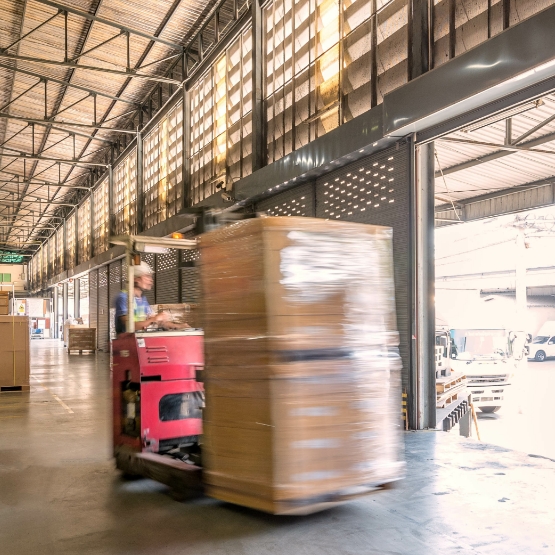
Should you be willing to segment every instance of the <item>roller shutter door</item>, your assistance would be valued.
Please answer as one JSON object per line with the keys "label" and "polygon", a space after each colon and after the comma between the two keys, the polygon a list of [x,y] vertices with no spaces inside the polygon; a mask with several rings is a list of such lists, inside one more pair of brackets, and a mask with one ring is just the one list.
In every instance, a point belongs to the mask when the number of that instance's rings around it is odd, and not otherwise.
{"label": "roller shutter door", "polygon": [[124,259],[122,260],[121,261],[121,289],[125,291],[127,290],[128,286],[127,280],[128,278],[127,268],[127,264],[125,259]]}
{"label": "roller shutter door", "polygon": [[393,227],[393,245],[394,267],[397,313],[397,325],[400,336],[400,352],[403,363],[403,389],[409,392],[409,377],[412,311],[411,304],[411,241],[410,226],[411,219],[409,155],[409,144],[403,144],[373,155],[318,179],[316,185],[316,213],[317,217]]}
{"label": "roller shutter door", "polygon": [[412,309],[410,293],[412,289],[411,274],[410,230],[411,220],[410,197],[409,144],[399,144],[318,178],[315,183],[305,184],[263,200],[255,205],[255,211],[262,211],[274,216],[313,216],[322,218],[393,227],[393,246],[397,315],[397,324],[400,336],[400,352],[403,363],[403,389],[410,394],[409,379]]}
{"label": "roller shutter door", "polygon": [[[182,250],[180,253],[181,302],[188,303],[200,303],[200,278],[199,269],[196,265],[199,256],[199,252],[196,248],[195,250]],[[190,239],[196,237],[192,231],[184,234],[185,238]]]}
{"label": "roller shutter door", "polygon": [[98,270],[93,270],[88,273],[89,281],[89,326],[97,329],[97,345],[98,343]]}
{"label": "roller shutter door", "polygon": [[98,348],[106,352],[109,350],[109,301],[108,266],[106,265],[99,268],[98,273],[98,334]]}
{"label": "roller shutter door", "polygon": [[179,284],[178,250],[174,249],[169,249],[167,253],[156,255],[156,287],[155,296],[157,304],[174,304],[180,302],[180,282]]}
{"label": "roller shutter door", "polygon": [[115,300],[122,288],[121,284],[122,264],[120,260],[118,260],[109,264],[109,291],[108,295],[109,309],[109,336],[112,340],[116,337],[115,326]]}
{"label": "roller shutter door", "polygon": [[263,200],[256,205],[256,212],[264,212],[272,216],[299,216],[316,217],[315,194],[315,183],[309,183],[290,189],[279,194]]}

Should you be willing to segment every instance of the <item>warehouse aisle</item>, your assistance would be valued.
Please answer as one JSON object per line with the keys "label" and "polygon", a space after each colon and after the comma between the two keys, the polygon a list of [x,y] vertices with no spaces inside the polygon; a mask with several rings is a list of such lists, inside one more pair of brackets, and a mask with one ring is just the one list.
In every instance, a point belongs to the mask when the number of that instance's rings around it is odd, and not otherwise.
{"label": "warehouse aisle", "polygon": [[110,401],[108,355],[68,357],[55,340],[38,340],[32,343],[32,393],[0,393],[0,552],[9,555],[45,554],[90,555],[146,553],[153,555],[196,554],[300,555],[325,554],[401,554],[414,555],[447,554],[554,554],[555,544],[551,518],[555,508],[554,461],[530,456],[440,432],[407,433],[408,478],[399,487],[311,517],[274,517],[207,499],[184,503],[174,501],[166,488],[148,480],[125,482],[116,474],[111,458],[110,439]]}

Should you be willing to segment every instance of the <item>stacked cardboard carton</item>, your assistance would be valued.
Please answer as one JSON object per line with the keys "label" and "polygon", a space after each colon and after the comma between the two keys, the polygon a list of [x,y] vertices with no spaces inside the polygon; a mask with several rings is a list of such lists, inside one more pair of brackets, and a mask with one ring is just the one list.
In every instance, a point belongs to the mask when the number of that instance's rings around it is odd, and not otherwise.
{"label": "stacked cardboard carton", "polygon": [[402,477],[400,422],[400,360],[398,356],[390,228],[303,218],[257,218],[208,233],[201,237],[201,269],[206,355],[205,383],[206,397],[203,462],[208,493],[214,497],[274,513],[305,511],[367,491]]}
{"label": "stacked cardboard carton", "polygon": [[10,300],[8,291],[0,291],[0,315],[9,315],[10,312],[9,307]]}
{"label": "stacked cardboard carton", "polygon": [[0,337],[3,339],[0,342],[0,388],[20,387],[28,390],[29,382],[30,358],[30,339],[29,318],[24,316],[0,316]]}

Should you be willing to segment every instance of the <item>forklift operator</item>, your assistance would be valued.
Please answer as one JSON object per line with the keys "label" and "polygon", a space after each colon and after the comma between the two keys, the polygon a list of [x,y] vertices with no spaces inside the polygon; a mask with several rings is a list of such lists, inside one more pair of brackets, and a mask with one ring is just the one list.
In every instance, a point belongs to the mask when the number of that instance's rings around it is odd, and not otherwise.
{"label": "forklift operator", "polygon": [[[134,318],[136,330],[142,330],[154,323],[164,323],[167,319],[167,314],[153,314],[150,306],[146,298],[143,294],[152,288],[153,283],[152,272],[149,266],[145,262],[141,262],[140,264],[134,267]],[[128,313],[128,293],[122,290],[115,299],[116,321],[116,330],[117,334],[126,332]]]}

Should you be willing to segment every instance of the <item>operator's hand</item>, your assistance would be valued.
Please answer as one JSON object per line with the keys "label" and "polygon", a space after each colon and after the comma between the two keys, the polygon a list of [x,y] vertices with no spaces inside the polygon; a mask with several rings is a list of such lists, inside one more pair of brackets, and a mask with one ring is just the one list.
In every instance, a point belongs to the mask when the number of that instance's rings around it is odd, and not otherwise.
{"label": "operator's hand", "polygon": [[190,324],[184,323],[179,323],[167,322],[164,324],[167,329],[171,329],[178,330],[191,328]]}
{"label": "operator's hand", "polygon": [[154,321],[157,322],[166,322],[170,320],[171,316],[166,312],[162,312],[153,316]]}

